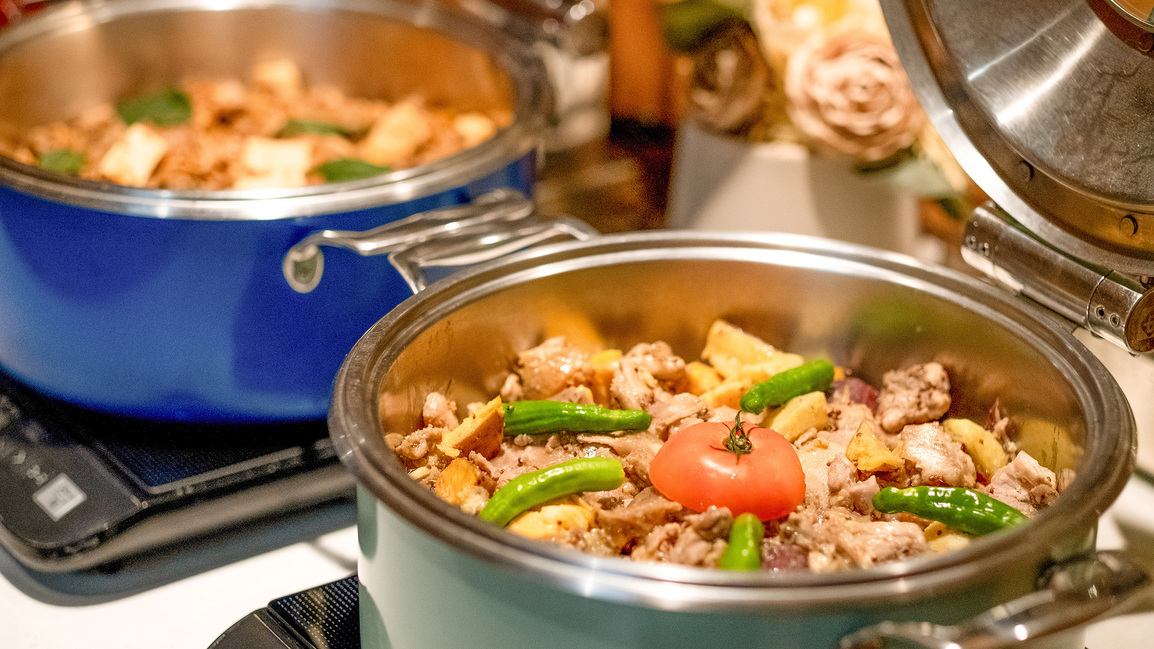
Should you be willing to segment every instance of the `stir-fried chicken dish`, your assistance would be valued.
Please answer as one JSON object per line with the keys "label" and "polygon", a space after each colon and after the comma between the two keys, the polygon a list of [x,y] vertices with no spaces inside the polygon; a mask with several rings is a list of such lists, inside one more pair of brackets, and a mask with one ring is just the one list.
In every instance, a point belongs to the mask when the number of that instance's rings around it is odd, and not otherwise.
{"label": "stir-fried chicken dish", "polygon": [[1010,420],[994,402],[985,422],[951,416],[950,374],[943,364],[926,362],[886,372],[880,385],[871,385],[824,358],[807,358],[781,350],[722,320],[713,324],[699,359],[683,360],[660,340],[623,350],[584,351],[565,337],[551,338],[517,356],[499,394],[486,403],[458,404],[437,391],[425,397],[420,430],[385,435],[412,476],[450,504],[525,537],[549,541],[596,555],[721,569],[838,571],[959,549],[977,537],[1021,525],[1052,503],[1073,477],[1072,469],[1051,470],[1016,445]]}
{"label": "stir-fried chicken dish", "polygon": [[509,123],[512,115],[430,106],[420,96],[410,96],[394,102],[348,96],[336,87],[306,84],[302,70],[291,60],[271,60],[254,65],[248,79],[185,79],[177,87],[94,107],[69,120],[34,127],[14,140],[0,138],[0,155],[55,172],[123,185],[176,190],[206,190],[288,188],[359,179],[423,164],[475,146]]}

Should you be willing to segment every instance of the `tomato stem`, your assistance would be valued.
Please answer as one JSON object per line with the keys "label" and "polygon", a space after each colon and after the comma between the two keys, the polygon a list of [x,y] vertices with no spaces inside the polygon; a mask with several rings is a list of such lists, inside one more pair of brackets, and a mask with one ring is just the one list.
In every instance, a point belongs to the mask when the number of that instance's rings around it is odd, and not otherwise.
{"label": "tomato stem", "polygon": [[739,411],[735,417],[735,425],[729,429],[729,433],[725,440],[724,445],[725,450],[738,456],[739,459],[741,455],[752,453],[753,449],[753,445],[744,429],[740,418],[742,413]]}

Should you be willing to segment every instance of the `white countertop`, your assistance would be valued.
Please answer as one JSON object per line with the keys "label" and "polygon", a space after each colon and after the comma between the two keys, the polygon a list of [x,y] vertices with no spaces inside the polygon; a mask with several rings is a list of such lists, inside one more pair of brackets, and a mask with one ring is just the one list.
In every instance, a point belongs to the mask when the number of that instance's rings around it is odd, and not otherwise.
{"label": "white countertop", "polygon": [[[182,554],[179,560],[108,574],[33,574],[4,553],[0,552],[0,647],[18,649],[160,649],[205,649],[238,620],[274,599],[343,578],[355,573],[357,553],[356,529],[348,523],[353,515],[350,508],[319,513],[315,518],[294,522],[291,529],[274,527],[247,538],[217,546],[196,547]],[[1131,548],[1145,544],[1145,551],[1154,553],[1154,486],[1135,477],[1100,524],[1100,548]],[[1142,610],[1095,624],[1087,631],[1087,649],[1108,649],[1149,646],[1154,633],[1154,595],[1141,604]],[[286,536],[300,540],[284,545]],[[1144,557],[1154,566],[1153,554]]]}

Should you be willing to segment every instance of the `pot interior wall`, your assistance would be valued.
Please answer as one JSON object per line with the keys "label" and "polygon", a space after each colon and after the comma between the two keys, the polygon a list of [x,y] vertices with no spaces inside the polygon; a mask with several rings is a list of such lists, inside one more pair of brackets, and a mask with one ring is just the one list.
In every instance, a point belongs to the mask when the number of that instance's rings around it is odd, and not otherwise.
{"label": "pot interior wall", "polygon": [[508,76],[482,48],[479,35],[458,24],[449,26],[460,36],[455,38],[398,20],[418,16],[419,6],[402,1],[345,3],[338,9],[328,3],[306,0],[221,10],[193,2],[119,2],[87,6],[73,2],[51,17],[31,38],[0,37],[0,133],[12,133],[39,124],[71,117],[94,105],[167,87],[185,77],[247,79],[254,62],[289,57],[303,69],[306,85],[333,85],[354,96],[398,100],[418,91],[431,105],[442,104],[462,109],[512,109],[514,92]]}
{"label": "pot interior wall", "polygon": [[687,360],[698,359],[711,321],[721,317],[782,349],[810,356],[825,354],[877,387],[885,371],[927,361],[939,361],[950,369],[954,402],[951,413],[984,423],[995,403],[1012,416],[1039,460],[1055,468],[1073,468],[1087,437],[1086,396],[1078,385],[1092,380],[1022,330],[978,300],[947,292],[925,281],[849,261],[787,252],[707,251],[698,259],[694,251],[605,265],[600,262],[577,263],[561,272],[528,269],[501,279],[502,289],[477,298],[424,306],[414,330],[427,326],[405,346],[380,379],[380,423],[386,431],[408,432],[416,428],[423,395],[432,390],[446,392],[462,404],[496,395],[516,353],[554,335],[565,334],[592,350],[609,346],[626,350],[636,343],[663,340]]}

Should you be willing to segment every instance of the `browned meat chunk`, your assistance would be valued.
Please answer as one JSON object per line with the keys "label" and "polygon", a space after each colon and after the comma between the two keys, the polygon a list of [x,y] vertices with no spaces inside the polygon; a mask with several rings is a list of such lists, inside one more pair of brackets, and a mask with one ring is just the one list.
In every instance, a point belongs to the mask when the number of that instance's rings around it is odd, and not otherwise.
{"label": "browned meat chunk", "polygon": [[524,399],[533,400],[546,399],[560,392],[565,388],[587,382],[591,373],[587,355],[563,337],[554,337],[535,347],[519,353],[517,359]]}
{"label": "browned meat chunk", "polygon": [[517,372],[522,383],[523,396],[529,400],[538,400],[551,397],[566,388],[587,382],[592,371],[589,365],[589,355],[570,343],[567,338],[558,336],[517,354]]}
{"label": "browned meat chunk", "polygon": [[908,424],[929,422],[946,415],[951,403],[949,377],[944,367],[937,363],[926,363],[913,366],[903,371],[888,371],[883,378],[883,388],[878,397],[878,420],[885,432],[896,433]]}
{"label": "browned meat chunk", "polygon": [[782,571],[807,570],[809,566],[808,551],[800,546],[790,543],[769,542],[763,545],[762,562],[762,569],[776,572]]}
{"label": "browned meat chunk", "polygon": [[822,439],[816,439],[797,449],[800,462],[804,473],[806,486],[804,501],[804,507],[821,509],[829,505],[830,498],[829,477],[830,465],[833,460],[840,455],[844,456],[844,447],[832,447]]}
{"label": "browned meat chunk", "polygon": [[577,437],[580,443],[600,445],[608,448],[621,459],[622,464],[628,478],[635,483],[646,486],[650,485],[649,474],[649,466],[654,456],[663,444],[662,440],[657,436],[648,432],[636,432],[615,437],[603,435],[582,435]]}
{"label": "browned meat chunk", "polygon": [[662,382],[668,387],[685,375],[685,361],[674,355],[668,344],[661,342],[649,344],[640,344],[633,347],[619,360],[609,387],[610,395],[623,409],[646,409],[658,399],[659,393],[665,391]]}
{"label": "browned meat chunk", "polygon": [[728,509],[712,507],[704,512],[687,516],[682,522],[668,523],[654,528],[645,538],[642,544],[635,548],[631,555],[634,560],[645,561],[659,561],[692,566],[715,567],[727,544],[733,518]]}
{"label": "browned meat chunk", "polygon": [[864,421],[874,422],[874,417],[872,412],[866,405],[835,400],[827,403],[827,426],[829,430],[828,439],[833,443],[846,446]]}
{"label": "browned meat chunk", "polygon": [[659,341],[654,343],[642,343],[631,348],[623,358],[635,363],[639,367],[644,369],[661,382],[672,383],[677,381],[684,375],[686,364],[684,360],[673,353],[671,348],[667,343]]}
{"label": "browned meat chunk", "polygon": [[425,426],[431,426],[449,429],[456,428],[460,423],[459,419],[456,414],[456,403],[438,392],[432,392],[426,395],[422,411],[422,418]]}
{"label": "browned meat chunk", "polygon": [[1039,508],[1050,505],[1058,496],[1058,481],[1054,472],[1038,463],[1035,459],[1023,451],[1018,453],[1010,463],[996,471],[989,486],[990,495],[1018,509],[1028,516],[1034,516]]}
{"label": "browned meat chunk", "polygon": [[426,457],[432,448],[442,440],[448,429],[437,427],[425,427],[406,436],[400,445],[395,449],[398,455],[407,460],[420,460]]}
{"label": "browned meat chunk", "polygon": [[676,430],[683,421],[691,418],[697,421],[704,419],[709,414],[709,409],[702,399],[689,393],[683,393],[672,395],[665,393],[657,396],[655,402],[648,407],[647,412],[653,417],[649,430],[659,436],[662,440],[667,439],[672,430]]}
{"label": "browned meat chunk", "polygon": [[871,475],[868,479],[862,481],[858,479],[858,474],[854,466],[844,455],[836,456],[830,463],[828,473],[828,485],[830,493],[830,503],[836,506],[845,507],[864,514],[869,514],[873,511],[872,498],[881,490],[876,476]]}
{"label": "browned meat chunk", "polygon": [[920,525],[907,522],[875,521],[839,508],[832,508],[820,513],[809,509],[792,514],[783,528],[790,541],[808,549],[810,568],[818,572],[827,572],[841,569],[848,566],[868,567],[876,563],[925,553],[929,548]]}
{"label": "browned meat chunk", "polygon": [[909,425],[902,429],[900,437],[907,464],[912,464],[911,477],[911,484],[971,487],[975,486],[977,473],[973,460],[964,450],[960,444],[952,439],[939,422],[925,424]]}
{"label": "browned meat chunk", "polygon": [[667,499],[654,489],[650,487],[642,490],[625,505],[610,509],[601,508],[598,513],[598,522],[613,538],[616,551],[634,545],[652,528],[675,520],[675,516],[684,509],[681,505]]}

